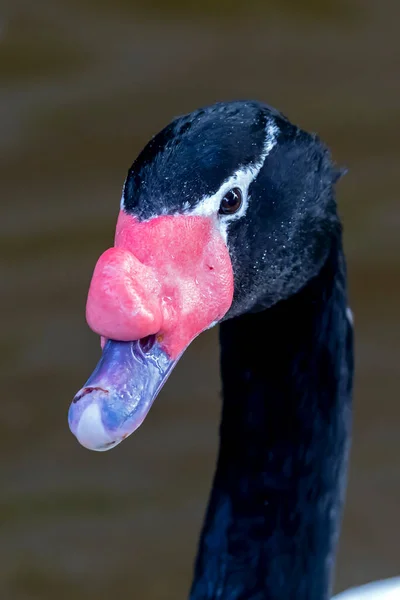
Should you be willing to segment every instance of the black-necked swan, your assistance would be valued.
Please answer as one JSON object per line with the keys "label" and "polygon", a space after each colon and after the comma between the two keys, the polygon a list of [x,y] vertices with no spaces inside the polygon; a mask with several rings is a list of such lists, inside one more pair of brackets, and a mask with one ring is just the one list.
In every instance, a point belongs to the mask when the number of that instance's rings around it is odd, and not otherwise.
{"label": "black-necked swan", "polygon": [[[219,103],[178,118],[152,138],[130,168],[123,189],[114,245],[99,258],[89,290],[86,315],[90,327],[103,338],[103,354],[93,374],[74,398],[69,413],[70,428],[82,445],[93,450],[106,450],[118,444],[141,424],[158,392],[186,347],[203,331],[220,322],[221,365],[223,400],[220,446],[215,476],[199,547],[190,600],[327,600],[331,596],[332,578],[345,489],[351,422],[351,401],[353,366],[353,331],[346,290],[346,269],[342,246],[342,230],[336,207],[334,186],[339,174],[320,139],[298,128],[279,112],[257,101]],[[393,598],[378,593],[373,598]]]}

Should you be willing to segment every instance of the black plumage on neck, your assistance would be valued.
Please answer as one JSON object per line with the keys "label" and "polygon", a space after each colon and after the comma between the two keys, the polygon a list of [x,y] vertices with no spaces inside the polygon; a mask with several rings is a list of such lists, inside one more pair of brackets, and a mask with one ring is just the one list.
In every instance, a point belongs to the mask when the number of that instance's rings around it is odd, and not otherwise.
{"label": "black plumage on neck", "polygon": [[294,295],[261,312],[246,314],[222,323],[220,333],[223,388],[223,406],[218,463],[195,568],[195,577],[190,596],[192,600],[325,600],[330,597],[336,546],[339,532],[344,491],[351,419],[351,393],[353,366],[352,327],[347,318],[346,278],[340,231],[319,274]]}
{"label": "black plumage on neck", "polygon": [[[221,366],[224,397],[220,449],[215,478],[199,549],[190,600],[327,600],[330,593],[343,498],[349,435],[352,376],[352,329],[347,317],[346,278],[340,228],[333,187],[338,175],[327,149],[318,137],[296,127],[283,115],[265,104],[244,101],[218,104],[178,118],[150,141],[129,170],[124,188],[122,207],[142,222],[159,215],[198,214],[211,219],[226,237],[234,278],[234,300],[221,325]],[[220,215],[219,209],[224,183],[230,181],[243,186],[244,209],[240,215]],[[205,201],[215,197],[214,214],[205,213]],[[248,181],[242,178],[244,170],[253,177]]]}

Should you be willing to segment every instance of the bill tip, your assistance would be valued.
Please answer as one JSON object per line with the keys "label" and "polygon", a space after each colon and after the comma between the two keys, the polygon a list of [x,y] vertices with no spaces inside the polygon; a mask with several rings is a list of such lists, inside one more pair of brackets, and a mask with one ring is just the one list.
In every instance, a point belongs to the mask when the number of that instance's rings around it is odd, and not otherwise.
{"label": "bill tip", "polygon": [[81,445],[91,450],[98,451],[105,451],[114,447],[122,441],[113,439],[108,431],[107,432],[102,421],[100,407],[95,403],[90,403],[84,410],[81,415],[75,431],[73,432]]}

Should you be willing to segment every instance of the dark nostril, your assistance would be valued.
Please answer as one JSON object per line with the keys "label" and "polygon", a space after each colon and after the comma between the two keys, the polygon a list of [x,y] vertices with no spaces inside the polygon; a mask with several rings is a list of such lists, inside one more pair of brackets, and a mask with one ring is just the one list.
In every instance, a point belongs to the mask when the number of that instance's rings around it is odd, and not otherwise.
{"label": "dark nostril", "polygon": [[140,339],[139,342],[141,348],[144,353],[146,353],[150,351],[154,344],[156,339],[155,335],[150,335]]}

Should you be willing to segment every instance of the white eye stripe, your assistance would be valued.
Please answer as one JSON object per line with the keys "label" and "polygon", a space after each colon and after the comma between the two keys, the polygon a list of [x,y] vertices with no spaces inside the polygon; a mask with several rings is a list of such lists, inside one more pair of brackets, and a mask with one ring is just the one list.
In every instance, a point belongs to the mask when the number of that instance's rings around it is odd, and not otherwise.
{"label": "white eye stripe", "polygon": [[[239,187],[242,193],[242,203],[238,211],[230,215],[225,215],[218,219],[218,225],[222,236],[227,244],[227,230],[230,223],[244,216],[247,210],[249,198],[248,191],[250,185],[256,178],[264,164],[265,160],[277,142],[277,136],[279,129],[274,120],[270,119],[267,124],[266,129],[266,135],[262,152],[258,161],[242,169],[238,169],[232,176],[225,180],[217,192],[211,196],[207,196],[203,198],[197,203],[193,209],[190,209],[190,205],[187,201],[183,207],[184,214],[209,217],[213,215],[217,216],[220,204],[224,196],[228,192],[234,187]],[[126,180],[123,186],[120,206],[121,210],[125,209],[124,195]],[[145,220],[148,221],[159,216],[158,212]],[[166,206],[160,214],[168,214],[168,210]],[[182,208],[176,214],[182,214]]]}
{"label": "white eye stripe", "polygon": [[205,197],[191,210],[186,212],[186,214],[201,216],[210,216],[218,214],[220,204],[225,194],[235,187],[240,187],[243,197],[240,209],[231,215],[225,215],[219,219],[219,227],[226,244],[227,242],[227,230],[230,223],[244,216],[247,210],[249,198],[248,192],[250,184],[254,181],[264,164],[266,158],[276,144],[276,140],[279,129],[273,120],[269,120],[266,129],[266,136],[262,153],[259,160],[255,163],[237,171],[223,183],[218,191],[211,196]]}
{"label": "white eye stripe", "polygon": [[124,210],[125,206],[125,197],[124,199],[125,189],[126,181],[125,179],[122,189],[122,193],[120,203],[120,210]]}

